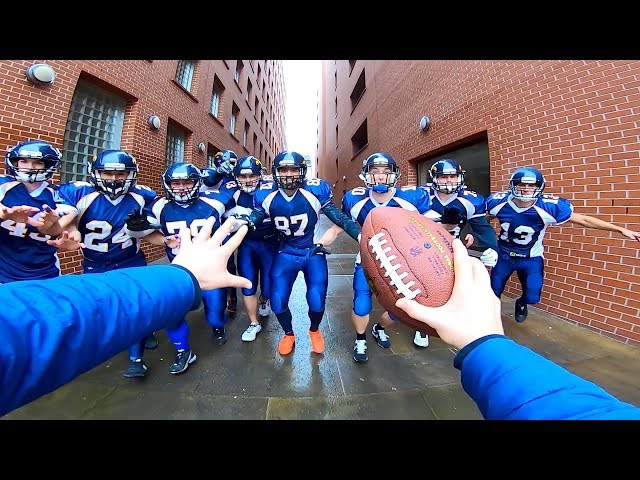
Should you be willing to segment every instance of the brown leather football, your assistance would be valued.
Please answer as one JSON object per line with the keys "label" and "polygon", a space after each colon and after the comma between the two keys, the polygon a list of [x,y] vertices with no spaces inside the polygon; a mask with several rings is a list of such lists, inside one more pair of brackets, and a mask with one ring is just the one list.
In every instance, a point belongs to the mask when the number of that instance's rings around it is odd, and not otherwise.
{"label": "brown leather football", "polygon": [[437,336],[437,332],[426,324],[410,317],[402,310],[395,306],[396,300],[403,297],[413,299],[426,306],[437,307],[446,303],[451,296],[454,282],[452,235],[441,225],[418,213],[395,207],[375,207],[367,216],[362,227],[360,246],[361,261],[366,278],[380,305],[397,319],[414,329],[419,330],[433,336]]}

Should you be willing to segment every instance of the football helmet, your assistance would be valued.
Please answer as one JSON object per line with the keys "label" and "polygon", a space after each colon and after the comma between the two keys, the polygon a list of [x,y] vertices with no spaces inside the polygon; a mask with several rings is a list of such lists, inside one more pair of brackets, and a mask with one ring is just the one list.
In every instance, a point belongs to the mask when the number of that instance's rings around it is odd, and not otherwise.
{"label": "football helmet", "polygon": [[[253,193],[256,189],[262,177],[263,167],[261,163],[256,157],[249,155],[250,156],[245,156],[239,159],[232,173],[239,188],[246,193]],[[249,181],[246,179],[242,179],[242,182],[238,177],[242,175],[256,175],[259,177],[254,181]]]}
{"label": "football helmet", "polygon": [[[456,161],[449,159],[441,159],[432,165],[429,171],[433,188],[438,191],[446,194],[450,194],[461,190],[464,186],[464,175],[466,172]],[[457,182],[442,182],[437,178],[442,175],[457,175]]]}
{"label": "football helmet", "polygon": [[[87,164],[87,168],[90,180],[95,189],[108,195],[112,200],[129,192],[135,186],[137,177],[138,167],[137,161],[133,156],[122,150],[105,150],[98,155],[93,157]],[[127,172],[128,176],[123,180],[106,180],[102,178],[101,173],[106,171],[111,172]]]}
{"label": "football helmet", "polygon": [[[307,168],[307,163],[305,158],[300,153],[293,151],[285,151],[278,154],[274,159],[272,169],[273,177],[279,188],[286,189],[295,189],[302,186],[306,176]],[[288,175],[284,176],[279,174],[279,169],[285,167],[294,167],[298,168],[298,175]]]}
{"label": "football helmet", "polygon": [[213,161],[216,168],[219,168],[224,162],[229,162],[233,168],[237,164],[238,158],[237,154],[233,151],[224,149],[215,154]]}
{"label": "football helmet", "polygon": [[[366,186],[373,189],[376,192],[382,193],[387,192],[389,188],[395,187],[397,181],[401,175],[400,170],[392,156],[383,152],[376,152],[368,157],[364,160],[359,178],[364,181]],[[387,175],[386,183],[381,184],[377,184],[373,174],[370,173],[371,168],[378,166],[388,167],[391,169],[391,173]]]}
{"label": "football helmet", "polygon": [[[534,168],[530,167],[522,167],[524,168],[519,168],[514,171],[509,182],[509,188],[514,198],[524,202],[535,200],[541,195],[545,187],[545,180],[541,172]],[[532,195],[524,195],[517,192],[517,188],[519,184],[530,184],[535,185],[535,189]]]}
{"label": "football helmet", "polygon": [[[52,178],[55,172],[60,166],[62,154],[59,150],[48,142],[36,140],[20,143],[8,150],[5,156],[6,171],[20,181],[29,183],[46,181]],[[19,159],[34,159],[41,160],[44,164],[44,169],[28,170],[18,170],[18,163]]]}
{"label": "football helmet", "polygon": [[[190,163],[179,162],[173,164],[166,170],[162,176],[162,184],[166,198],[179,204],[190,204],[196,201],[200,194],[200,189],[202,185],[202,176],[199,168]],[[194,185],[185,191],[174,191],[170,182],[176,180],[193,180]]]}

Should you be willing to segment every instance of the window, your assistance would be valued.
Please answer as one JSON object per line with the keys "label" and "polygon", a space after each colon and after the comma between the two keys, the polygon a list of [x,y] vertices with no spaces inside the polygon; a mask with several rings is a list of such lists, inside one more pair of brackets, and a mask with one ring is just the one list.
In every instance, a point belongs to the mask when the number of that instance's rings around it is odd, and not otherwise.
{"label": "window", "polygon": [[257,72],[257,77],[256,75],[257,84],[260,85],[260,84],[262,73],[261,67],[258,63]]}
{"label": "window", "polygon": [[250,101],[252,90],[252,84],[250,80],[248,78],[247,82],[247,86],[245,98],[246,102],[249,103]]}
{"label": "window", "polygon": [[87,180],[86,166],[88,160],[103,150],[120,148],[126,103],[126,99],[101,88],[81,78],[77,84],[71,104],[64,135],[61,177],[61,183]]}
{"label": "window", "polygon": [[230,121],[230,130],[231,134],[235,136],[236,124],[238,118],[239,112],[240,111],[238,106],[233,101],[232,110]]}
{"label": "window", "polygon": [[338,78],[337,71],[336,69],[336,72],[334,74],[334,90],[337,91]]}
{"label": "window", "polygon": [[242,140],[242,143],[243,147],[247,147],[248,138],[249,134],[249,129],[250,127],[248,121],[245,120],[244,125]]}
{"label": "window", "polygon": [[335,130],[335,136],[336,150],[338,147],[338,134],[339,132],[338,125],[336,125]]}
{"label": "window", "polygon": [[263,124],[264,120],[264,110],[261,109],[260,114],[260,127],[263,132],[264,132],[264,128]]}
{"label": "window", "polygon": [[188,91],[190,91],[192,81],[194,72],[195,61],[191,60],[179,60],[177,66],[175,80],[184,88]]}
{"label": "window", "polygon": [[336,96],[334,103],[335,109],[335,118],[339,117],[338,116],[338,101]]}
{"label": "window", "polygon": [[242,60],[237,60],[236,63],[236,68],[234,74],[234,80],[240,85],[241,77],[244,65]]}
{"label": "window", "polygon": [[257,119],[259,107],[259,102],[258,95],[256,95],[254,105],[254,117]]}
{"label": "window", "polygon": [[365,71],[363,70],[355,85],[353,90],[350,96],[352,110],[353,111],[359,102],[363,95],[366,89],[365,75]]}
{"label": "window", "polygon": [[257,155],[256,149],[257,143],[257,133],[254,132],[253,137],[253,143],[252,143],[254,155]]}
{"label": "window", "polygon": [[219,149],[209,144],[207,150],[207,167],[209,168],[213,168],[215,167],[214,158],[216,154],[220,151]]}
{"label": "window", "polygon": [[349,75],[352,72],[357,60],[348,60],[349,64]]}
{"label": "window", "polygon": [[179,162],[183,162],[184,160],[185,137],[186,137],[184,130],[169,122],[167,129],[166,152],[166,164],[167,168],[173,164]]}
{"label": "window", "polygon": [[351,138],[353,150],[353,156],[357,155],[359,152],[367,146],[368,142],[367,120],[365,119],[364,121]]}
{"label": "window", "polygon": [[224,88],[216,74],[212,90],[211,107],[211,114],[219,119],[220,113],[221,101]]}

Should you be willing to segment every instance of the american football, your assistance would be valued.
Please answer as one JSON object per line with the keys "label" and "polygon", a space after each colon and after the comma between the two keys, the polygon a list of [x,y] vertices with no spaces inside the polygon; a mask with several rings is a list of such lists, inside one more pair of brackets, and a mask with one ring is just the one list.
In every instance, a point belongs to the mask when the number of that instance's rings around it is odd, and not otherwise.
{"label": "american football", "polygon": [[447,303],[452,293],[454,280],[452,236],[443,226],[418,213],[395,207],[376,207],[367,215],[362,228],[360,246],[361,262],[368,282],[380,305],[400,321],[414,329],[422,331],[437,337],[436,331],[422,322],[413,319],[395,305],[396,300],[402,297],[412,299],[426,306],[437,307]]}

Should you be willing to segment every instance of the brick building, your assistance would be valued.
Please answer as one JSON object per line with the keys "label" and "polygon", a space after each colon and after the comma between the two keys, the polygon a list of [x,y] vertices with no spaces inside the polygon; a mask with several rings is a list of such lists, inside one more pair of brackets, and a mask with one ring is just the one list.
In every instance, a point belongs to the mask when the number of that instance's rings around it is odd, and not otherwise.
{"label": "brick building", "polygon": [[[276,153],[285,149],[285,93],[281,60],[53,60],[45,62],[55,71],[55,80],[50,84],[35,84],[29,81],[26,74],[28,67],[41,62],[33,60],[0,60],[0,148],[4,151],[22,141],[38,139],[49,141],[63,151],[62,169],[53,182],[86,180],[86,161],[101,150],[112,148],[126,150],[138,159],[140,170],[137,183],[151,187],[163,196],[160,179],[167,166],[175,161],[187,161],[203,167],[208,165],[217,151],[230,148],[240,156],[255,155],[269,168]],[[80,253],[61,253],[62,273],[81,272],[81,257]],[[149,262],[164,255],[163,249],[143,243]]]}
{"label": "brick building", "polygon": [[[508,189],[508,180],[515,167],[532,166],[542,170],[548,183],[545,191],[570,199],[577,211],[635,230],[640,230],[640,61],[457,61],[325,60],[318,126],[317,173],[333,185],[337,204],[345,191],[362,184],[358,177],[363,160],[374,151],[388,151],[398,162],[402,172],[399,185],[416,185],[426,183],[428,166],[442,157],[454,158],[465,167],[468,186],[485,195]],[[614,233],[568,225],[549,227],[545,237],[545,283],[538,308],[624,343],[640,346],[640,262],[637,243]],[[514,298],[520,295],[520,285],[512,276],[504,295]],[[423,116],[430,118],[430,128],[420,128]]]}

